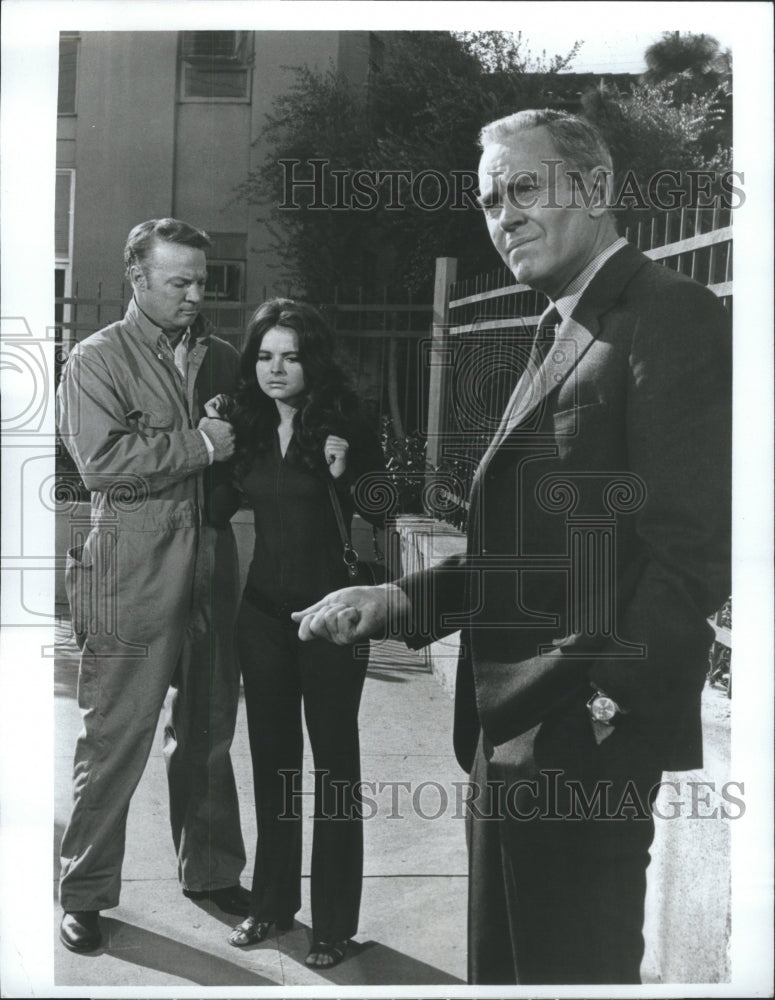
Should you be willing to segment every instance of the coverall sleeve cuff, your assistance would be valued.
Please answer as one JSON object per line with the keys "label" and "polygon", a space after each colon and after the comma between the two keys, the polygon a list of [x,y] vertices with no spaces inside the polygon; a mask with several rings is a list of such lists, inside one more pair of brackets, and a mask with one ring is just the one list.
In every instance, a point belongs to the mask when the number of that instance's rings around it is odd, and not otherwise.
{"label": "coverall sleeve cuff", "polygon": [[207,447],[203,438],[203,434],[197,429],[191,429],[185,432],[184,444],[187,462],[192,471],[199,471],[210,464],[210,459]]}
{"label": "coverall sleeve cuff", "polygon": [[206,433],[201,429],[201,428],[197,428],[204,441],[208,454],[208,464],[212,465],[214,460],[214,447],[212,443]]}

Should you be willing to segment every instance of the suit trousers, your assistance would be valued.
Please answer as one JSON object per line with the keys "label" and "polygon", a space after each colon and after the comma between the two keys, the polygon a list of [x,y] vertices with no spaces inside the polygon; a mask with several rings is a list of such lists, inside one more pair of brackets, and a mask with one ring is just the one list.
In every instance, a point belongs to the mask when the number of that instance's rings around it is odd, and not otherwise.
{"label": "suit trousers", "polygon": [[626,717],[602,743],[596,744],[584,702],[580,701],[520,736],[495,748],[481,736],[471,774],[472,788],[467,823],[469,855],[469,982],[476,984],[588,984],[639,983],[644,945],[642,931],[647,868],[654,827],[651,809],[662,774],[654,750]]}
{"label": "suit trousers", "polygon": [[172,835],[178,858],[178,874],[184,888],[197,891],[236,885],[245,863],[236,787],[230,756],[239,696],[239,671],[233,647],[234,603],[229,613],[217,603],[229,600],[225,579],[202,605],[192,601],[195,572],[174,572],[191,563],[190,552],[198,550],[196,575],[215,580],[212,559],[219,560],[219,571],[237,567],[231,530],[191,528],[162,532],[119,532],[116,551],[104,559],[98,554],[106,545],[93,530],[82,555],[71,553],[68,573],[74,628],[82,651],[78,682],[78,700],[84,723],[75,748],[73,810],[62,839],[60,897],[65,911],[106,909],[118,905],[129,803],[149,758],[160,714],[164,708],[164,754],[168,777]]}
{"label": "suit trousers", "polygon": [[272,616],[244,599],[238,616],[237,639],[243,678],[253,767],[258,833],[251,913],[262,922],[293,916],[301,906],[302,815],[313,813],[313,804],[302,790],[303,738],[301,711],[302,705],[314,761],[314,808],[311,883],[312,928],[314,939],[329,942],[352,937],[357,932],[362,883],[363,857],[362,820],[352,793],[360,778],[358,715],[367,662],[356,658],[353,648],[335,646],[323,640],[299,641],[297,625],[287,616]]}

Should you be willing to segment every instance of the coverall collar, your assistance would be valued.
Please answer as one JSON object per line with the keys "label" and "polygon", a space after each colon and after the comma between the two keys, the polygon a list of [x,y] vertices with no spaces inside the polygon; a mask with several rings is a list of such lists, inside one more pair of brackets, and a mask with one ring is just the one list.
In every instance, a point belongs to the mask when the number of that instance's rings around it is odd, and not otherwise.
{"label": "coverall collar", "polygon": [[[139,306],[133,296],[127,308],[125,320],[136,335],[150,347],[155,350],[164,345],[160,339],[163,334],[163,330],[149,319]],[[206,341],[212,333],[212,326],[206,318],[199,314],[189,328],[190,332],[190,348],[196,343]]]}

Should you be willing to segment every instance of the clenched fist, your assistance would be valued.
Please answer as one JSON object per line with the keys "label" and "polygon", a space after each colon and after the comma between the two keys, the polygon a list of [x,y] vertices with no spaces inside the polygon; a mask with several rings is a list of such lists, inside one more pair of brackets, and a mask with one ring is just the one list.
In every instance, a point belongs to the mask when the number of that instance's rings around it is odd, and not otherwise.
{"label": "clenched fist", "polygon": [[332,477],[338,478],[343,474],[346,469],[349,444],[345,439],[334,435],[329,435],[324,444],[324,453],[325,459]]}
{"label": "clenched fist", "polygon": [[224,393],[219,393],[204,404],[204,410],[207,417],[217,419],[230,420],[231,414],[234,407],[234,400],[228,395]]}
{"label": "clenched fist", "polygon": [[198,429],[204,432],[212,444],[214,450],[213,461],[226,461],[234,454],[235,446],[235,436],[233,426],[223,419],[206,416],[199,421]]}

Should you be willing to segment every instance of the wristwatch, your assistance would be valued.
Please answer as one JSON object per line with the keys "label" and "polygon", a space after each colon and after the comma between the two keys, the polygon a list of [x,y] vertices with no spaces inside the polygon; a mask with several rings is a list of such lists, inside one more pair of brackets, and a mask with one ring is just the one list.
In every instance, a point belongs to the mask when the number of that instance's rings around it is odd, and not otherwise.
{"label": "wristwatch", "polygon": [[618,703],[597,689],[587,703],[587,708],[592,720],[599,723],[610,726],[616,725],[626,713],[618,704]]}

